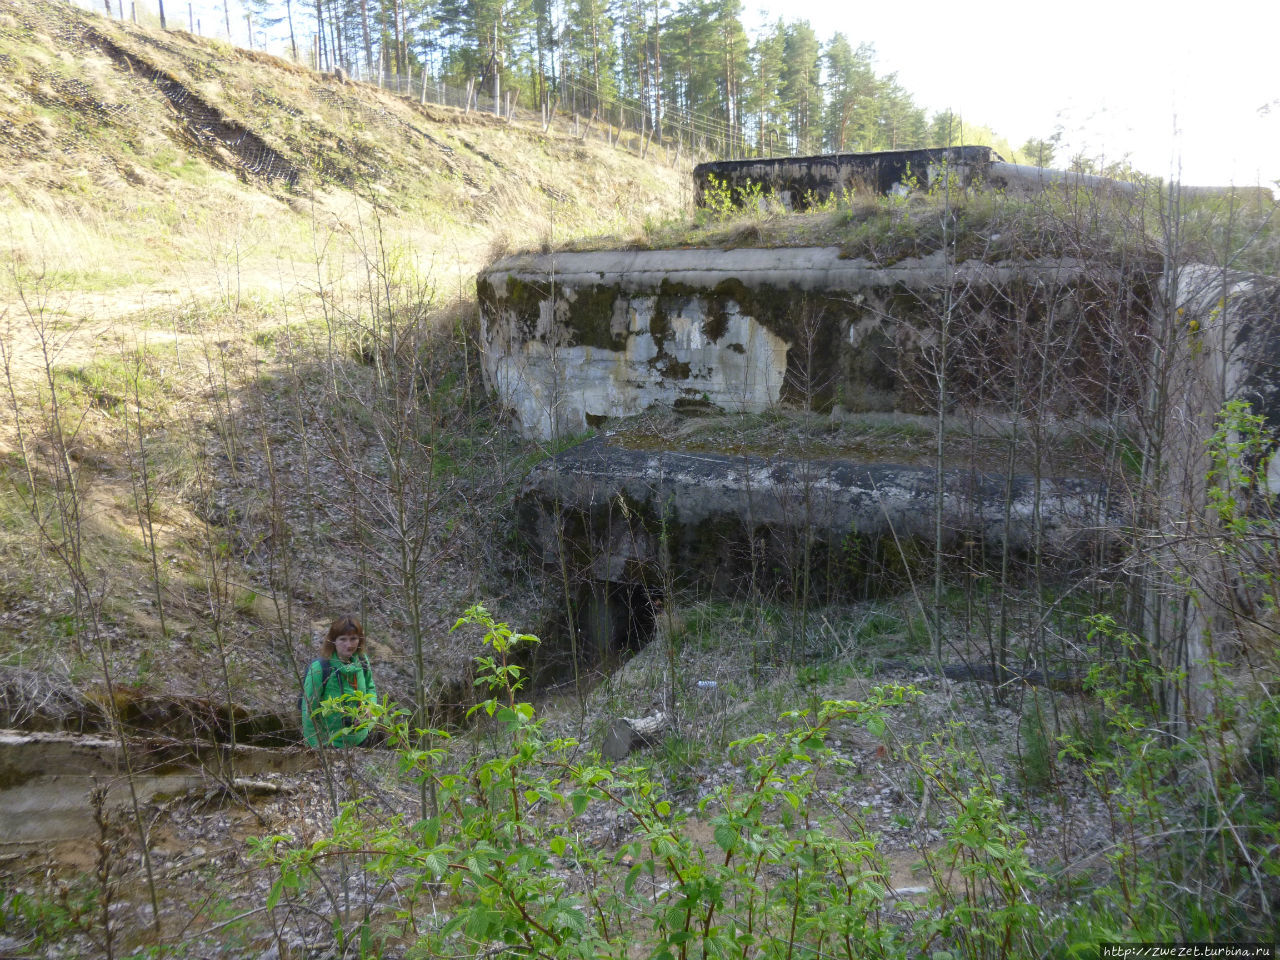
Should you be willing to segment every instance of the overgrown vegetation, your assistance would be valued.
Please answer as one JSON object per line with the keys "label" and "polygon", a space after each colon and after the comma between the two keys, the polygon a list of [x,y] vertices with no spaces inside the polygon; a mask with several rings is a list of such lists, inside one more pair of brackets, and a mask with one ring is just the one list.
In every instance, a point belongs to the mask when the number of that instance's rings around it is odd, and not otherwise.
{"label": "overgrown vegetation", "polygon": [[[66,144],[131,183],[46,169],[30,151],[17,159],[4,203],[8,266],[0,315],[5,423],[0,439],[0,648],[9,720],[54,727],[89,704],[135,762],[121,786],[142,787],[151,763],[134,722],[161,699],[178,705],[179,734],[224,742],[208,793],[174,796],[98,797],[97,840],[75,866],[6,860],[0,949],[88,956],[333,953],[340,956],[1081,956],[1102,940],[1274,939],[1280,894],[1280,715],[1275,695],[1278,562],[1270,474],[1275,435],[1261,412],[1234,401],[1197,447],[1161,445],[1177,397],[1170,375],[1207,348],[1168,292],[1153,297],[1130,356],[1107,356],[1152,389],[1113,393],[1087,418],[1058,417],[1051,371],[1083,332],[1074,314],[1030,317],[1025,338],[991,352],[935,298],[927,318],[940,346],[920,383],[930,415],[839,417],[792,411],[694,417],[659,411],[632,424],[620,443],[690,452],[881,459],[1003,477],[1105,475],[1129,512],[1123,542],[1071,567],[1050,565],[1033,508],[1028,548],[879,546],[900,595],[832,596],[805,575],[810,540],[797,536],[781,589],[746,583],[684,589],[663,569],[629,595],[650,605],[630,650],[587,651],[579,573],[528,562],[509,505],[528,468],[560,448],[520,439],[480,377],[471,266],[513,247],[567,244],[603,228],[643,244],[829,242],[880,263],[1089,255],[1098,270],[1152,260],[1275,272],[1273,215],[1262,207],[1143,194],[1133,203],[1076,192],[1025,200],[981,194],[839,201],[805,216],[720,210],[689,219],[659,202],[672,174],[623,166],[602,174],[599,147],[477,121],[445,134],[432,112],[410,112],[458,153],[449,178],[406,185],[417,157],[378,181],[317,173],[310,195],[238,181],[206,160],[101,136]],[[397,750],[324,755],[313,779],[262,782],[239,767],[235,743],[270,727],[245,714],[291,715],[316,625],[338,609],[353,609],[367,625],[384,703],[364,705]],[[661,714],[668,725],[654,745],[608,764],[596,749],[616,721]],[[177,35],[151,55],[175,77],[194,70],[209,46]],[[347,130],[341,110],[324,100],[279,145]],[[96,60],[88,68],[101,101],[125,102],[136,83]],[[491,160],[529,149],[530,182],[503,188]],[[83,121],[66,102],[23,114],[64,133]],[[1018,401],[993,418],[969,403],[989,380]],[[204,96],[250,69],[235,55],[208,67]],[[227,114],[261,120],[268,108],[244,92],[227,93]],[[396,158],[370,125],[350,154]],[[38,60],[3,37],[19,86]],[[1204,497],[1170,500],[1171,474]],[[503,619],[543,632],[545,653]],[[316,78],[285,70],[293,97]],[[362,88],[344,92],[354,103],[385,103]],[[133,242],[142,223],[160,253]]]}

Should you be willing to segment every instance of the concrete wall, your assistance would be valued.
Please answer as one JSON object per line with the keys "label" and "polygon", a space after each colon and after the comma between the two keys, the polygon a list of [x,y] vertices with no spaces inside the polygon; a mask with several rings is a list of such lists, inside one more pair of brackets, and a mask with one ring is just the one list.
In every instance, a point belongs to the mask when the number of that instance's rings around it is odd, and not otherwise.
{"label": "concrete wall", "polygon": [[989,263],[972,260],[954,265],[939,255],[884,265],[842,257],[838,247],[766,249],[627,251],[516,256],[495,263],[478,277],[486,377],[527,435],[549,438],[576,434],[606,418],[636,415],[652,405],[710,405],[726,411],[758,412],[779,404],[823,410],[927,412],[936,408],[938,349],[946,327],[947,403],[996,408],[1017,402],[1029,382],[1053,387],[1046,399],[1059,413],[1107,412],[1135,389],[1132,377],[1118,368],[1145,318],[1146,275],[1140,271],[1066,259]]}
{"label": "concrete wall", "polygon": [[[640,584],[652,590],[698,585],[723,595],[756,589],[769,593],[793,591],[807,562],[807,588],[815,597],[831,591],[845,597],[897,592],[930,571],[936,536],[937,475],[933,469],[877,463],[632,449],[597,436],[537,465],[526,480],[519,499],[519,528],[534,557],[554,576],[567,569],[574,580]],[[1042,561],[1049,567],[1086,564],[1110,553],[1118,541],[1121,518],[1099,481],[1083,478],[1035,479],[957,467],[943,471],[942,548],[974,569],[1000,557],[1006,546],[1014,559],[1029,557],[1038,535]]]}
{"label": "concrete wall", "polygon": [[[1194,264],[1164,277],[1166,379],[1157,531],[1139,558],[1148,586],[1148,634],[1162,639],[1159,649],[1170,658],[1164,665],[1185,670],[1186,682],[1166,692],[1173,713],[1188,719],[1204,717],[1212,705],[1206,659],[1240,648],[1272,647],[1280,622],[1265,595],[1275,596],[1275,576],[1280,573],[1274,538],[1280,488],[1280,290],[1280,280]],[[1270,443],[1246,453],[1233,492],[1248,529],[1227,536],[1209,500],[1209,442],[1219,428],[1219,412],[1231,400],[1245,401],[1261,419]]]}
{"label": "concrete wall", "polygon": [[776,195],[787,208],[801,210],[841,193],[886,194],[922,187],[926,189],[940,184],[944,171],[953,178],[953,185],[963,187],[983,178],[989,166],[1001,158],[989,146],[964,146],[960,147],[856,153],[840,153],[811,156],[705,162],[694,168],[695,203],[706,207],[710,193],[726,187],[733,202],[738,205],[755,189]]}

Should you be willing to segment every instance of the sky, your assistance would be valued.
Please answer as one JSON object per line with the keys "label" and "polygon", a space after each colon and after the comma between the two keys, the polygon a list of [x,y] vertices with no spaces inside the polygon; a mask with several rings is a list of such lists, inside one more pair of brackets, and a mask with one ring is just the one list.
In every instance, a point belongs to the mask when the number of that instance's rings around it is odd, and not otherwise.
{"label": "sky", "polygon": [[823,40],[839,30],[856,46],[864,41],[875,46],[878,73],[896,72],[900,83],[930,114],[949,107],[965,121],[988,126],[1017,146],[1031,136],[1048,138],[1061,127],[1064,145],[1054,164],[1078,152],[1107,161],[1126,159],[1145,173],[1194,185],[1272,185],[1280,176],[1280,1],[1245,3],[1236,0],[1191,4],[1181,0],[1075,0],[1065,3],[991,0],[978,4],[918,0],[914,3],[854,3],[849,0],[744,0],[744,20],[749,32],[776,19],[807,18]]}

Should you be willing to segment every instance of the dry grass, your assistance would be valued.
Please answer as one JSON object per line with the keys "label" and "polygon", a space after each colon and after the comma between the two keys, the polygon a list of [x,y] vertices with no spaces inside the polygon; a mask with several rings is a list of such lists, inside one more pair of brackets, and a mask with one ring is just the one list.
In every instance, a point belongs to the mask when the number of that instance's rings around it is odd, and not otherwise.
{"label": "dry grass", "polygon": [[[451,434],[441,446],[442,484],[467,483],[467,497],[440,505],[438,580],[428,588],[432,641],[446,657],[448,625],[475,590],[492,549],[478,523],[483,499],[513,480],[531,453],[496,438],[464,347],[477,269],[495,249],[637,228],[646,216],[668,216],[687,172],[641,160],[627,150],[416,103],[179,31],[161,34],[62,5],[0,0],[0,260],[0,330],[8,362],[0,456],[0,592],[5,610],[0,659],[76,677],[93,669],[69,654],[70,604],[66,573],[37,529],[14,421],[21,422],[46,510],[57,461],[53,430],[62,427],[80,500],[83,566],[102,593],[107,633],[119,677],[177,693],[216,689],[221,682],[210,648],[210,544],[230,561],[227,629],[238,674],[254,681],[235,694],[289,708],[288,659],[310,656],[311,628],[338,607],[368,608],[393,693],[408,661],[402,637],[392,629],[384,584],[350,552],[350,493],[335,477],[333,438],[363,437],[372,408],[335,399],[334,384],[351,384],[372,397],[368,332],[388,280],[395,308],[439,326],[432,369],[469,410],[479,435]],[[197,147],[153,75],[168,78],[227,122],[247,130],[302,174],[295,186],[254,175],[220,142]],[[138,419],[143,429],[167,634],[159,631],[150,552],[138,512]],[[270,522],[286,517],[295,569],[291,586],[280,588]],[[144,353],[142,394],[132,399],[122,383],[122,357]],[[378,476],[377,452],[363,439],[351,447],[359,473]],[[48,402],[46,347],[62,407],[55,424]],[[289,504],[271,505],[273,474]]]}

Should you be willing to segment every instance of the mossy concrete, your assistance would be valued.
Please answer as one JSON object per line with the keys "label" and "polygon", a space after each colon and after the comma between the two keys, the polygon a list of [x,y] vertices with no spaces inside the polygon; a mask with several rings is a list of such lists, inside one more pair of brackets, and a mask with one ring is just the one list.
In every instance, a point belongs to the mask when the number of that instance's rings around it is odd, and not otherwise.
{"label": "mossy concrete", "polygon": [[783,457],[739,456],[625,448],[597,436],[534,467],[520,494],[518,516],[521,533],[536,559],[556,577],[566,570],[577,580],[640,584],[659,593],[673,587],[695,587],[730,596],[747,590],[782,595],[806,590],[812,596],[864,596],[897,592],[932,569],[940,508],[943,551],[972,572],[1008,553],[1015,560],[1026,560],[1037,546],[1046,569],[1090,563],[1114,549],[1121,521],[1099,481],[1082,478],[1039,479],[961,469],[944,470],[942,500],[937,497],[937,473],[929,468]]}
{"label": "mossy concrete", "polygon": [[514,256],[495,263],[478,277],[486,376],[526,434],[546,439],[575,434],[608,418],[634,415],[654,405],[702,404],[733,412],[760,412],[780,404],[812,409],[919,413],[936,409],[938,345],[946,327],[947,404],[1005,408],[1032,382],[1053,388],[1042,392],[1057,415],[1105,414],[1134,397],[1135,379],[1118,370],[1101,379],[1143,334],[1152,285],[1144,270],[1060,257],[1012,262],[952,261],[944,253],[885,265],[844,257],[836,246],[776,249],[621,251]]}
{"label": "mossy concrete", "polygon": [[953,147],[718,161],[700,164],[694,168],[695,202],[701,207],[726,200],[740,206],[761,194],[778,198],[787,208],[801,210],[843,194],[885,194],[940,187],[948,175],[954,187],[966,187],[981,180],[993,163],[1001,161],[999,156],[988,146]]}

